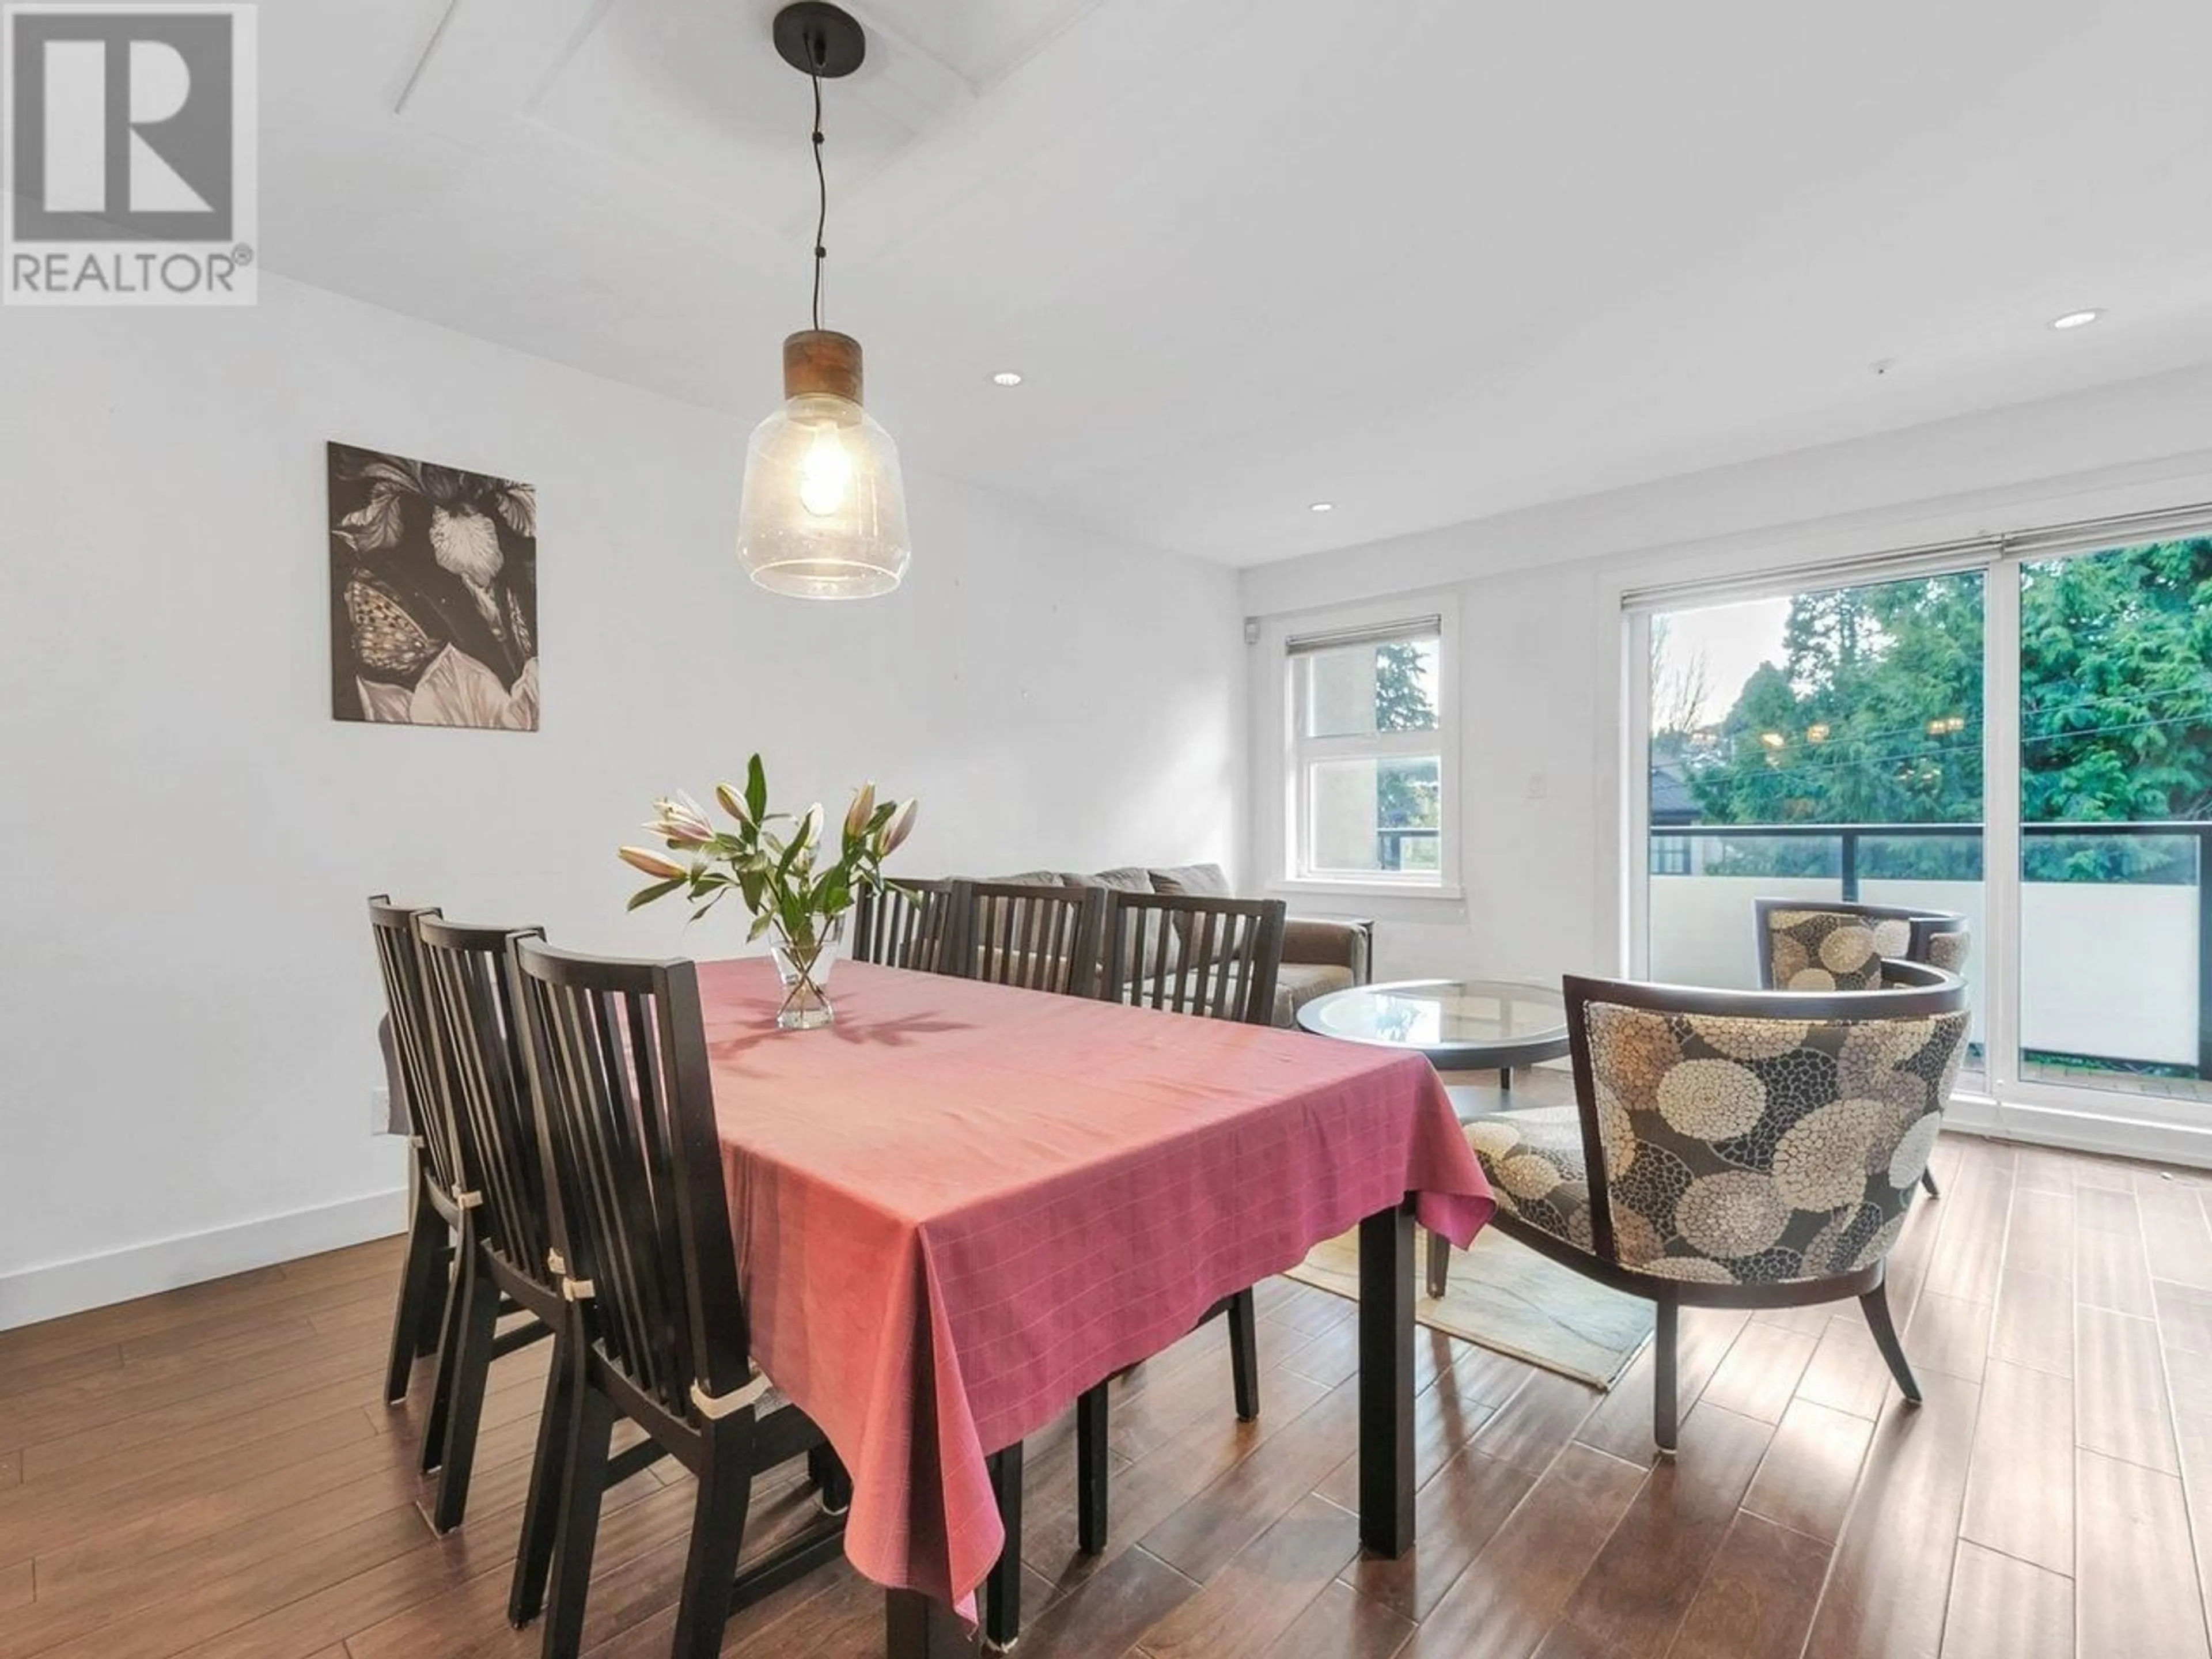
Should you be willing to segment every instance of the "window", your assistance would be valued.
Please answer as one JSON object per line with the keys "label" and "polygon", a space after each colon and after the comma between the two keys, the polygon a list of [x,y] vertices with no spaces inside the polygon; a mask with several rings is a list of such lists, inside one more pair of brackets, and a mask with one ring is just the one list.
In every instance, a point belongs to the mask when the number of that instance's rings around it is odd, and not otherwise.
{"label": "window", "polygon": [[[1747,920],[1753,896],[1915,906],[1967,916],[1972,934],[1982,938],[1984,574],[1968,569],[1656,611],[1648,620],[1649,722],[1645,742],[1648,856],[1644,932],[1650,977],[1666,982],[1745,988],[1757,984],[1759,966]],[[1980,966],[1970,955],[1967,975],[1978,983]]]}
{"label": "window", "polygon": [[1431,617],[1374,626],[1290,636],[1286,642],[1291,744],[1289,812],[1291,878],[1436,887],[1445,882],[1447,711],[1441,617]]}

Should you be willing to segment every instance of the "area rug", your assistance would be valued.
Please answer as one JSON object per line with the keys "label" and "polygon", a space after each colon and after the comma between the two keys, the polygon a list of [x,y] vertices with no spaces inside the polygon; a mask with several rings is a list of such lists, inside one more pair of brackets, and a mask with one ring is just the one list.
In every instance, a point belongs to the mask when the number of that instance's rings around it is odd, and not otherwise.
{"label": "area rug", "polygon": [[[1416,1281],[1415,1316],[1419,1323],[1607,1390],[1653,1334],[1653,1304],[1590,1282],[1492,1229],[1485,1230],[1469,1251],[1453,1250],[1446,1297],[1437,1301],[1425,1292],[1426,1234],[1417,1233],[1413,1255]],[[1321,1243],[1288,1278],[1356,1301],[1359,1279],[1357,1230]]]}

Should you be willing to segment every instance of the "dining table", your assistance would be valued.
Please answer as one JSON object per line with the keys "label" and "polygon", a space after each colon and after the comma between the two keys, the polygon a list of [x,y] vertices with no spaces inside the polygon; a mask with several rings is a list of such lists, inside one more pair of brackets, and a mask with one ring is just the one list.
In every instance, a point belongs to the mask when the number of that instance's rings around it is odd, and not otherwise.
{"label": "dining table", "polygon": [[769,961],[748,958],[698,966],[717,1125],[753,1358],[777,1387],[819,1425],[853,1477],[844,1550],[858,1571],[886,1588],[886,1649],[896,1659],[972,1650],[977,1591],[1006,1542],[988,1459],[1053,1422],[1085,1392],[1182,1337],[1220,1299],[1295,1265],[1319,1242],[1359,1229],[1358,1535],[1366,1552],[1396,1558],[1413,1542],[1413,1223],[1466,1245],[1492,1213],[1492,1199],[1435,1071],[1424,1057],[1280,1030],[868,964],[840,963],[830,990],[836,1021],[815,1031],[775,1029],[781,988]]}

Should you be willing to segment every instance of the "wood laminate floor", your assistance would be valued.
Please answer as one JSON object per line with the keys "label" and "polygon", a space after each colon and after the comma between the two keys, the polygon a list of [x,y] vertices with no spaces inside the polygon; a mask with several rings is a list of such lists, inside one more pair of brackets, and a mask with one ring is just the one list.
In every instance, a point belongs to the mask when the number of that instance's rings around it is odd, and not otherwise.
{"label": "wood laminate floor", "polygon": [[[2204,1176],[1950,1138],[1937,1157],[1946,1196],[1914,1211],[1892,1271],[1926,1404],[1904,1407],[1853,1308],[1685,1316],[1682,1451],[1672,1464],[1651,1458],[1648,1356],[1610,1396],[1424,1330],[1419,1339],[1419,1544],[1404,1562],[1363,1562],[1354,1542],[1355,1354],[1352,1304],[1279,1280],[1262,1290],[1263,1418],[1237,1425],[1218,1322],[1115,1388],[1112,1547],[1095,1560],[1074,1549],[1073,1444],[1065,1422],[1030,1443],[1025,1659],[1747,1659],[1804,1655],[1814,1659],[2209,1659],[2204,1587],[2212,1572],[2212,1236]],[[407,1407],[388,1411],[377,1398],[398,1254],[382,1242],[0,1334],[0,1659],[390,1659],[534,1654],[537,1633],[509,1631],[502,1610],[547,1349],[526,1349],[495,1365],[469,1522],[444,1540],[430,1534],[413,1465],[428,1364]],[[665,1653],[690,1503],[688,1478],[659,1468],[610,1495],[586,1637],[599,1659]],[[836,1659],[881,1652],[881,1596],[841,1564],[739,1615],[726,1654]],[[787,1483],[756,1501],[757,1538],[805,1519],[809,1500]]]}

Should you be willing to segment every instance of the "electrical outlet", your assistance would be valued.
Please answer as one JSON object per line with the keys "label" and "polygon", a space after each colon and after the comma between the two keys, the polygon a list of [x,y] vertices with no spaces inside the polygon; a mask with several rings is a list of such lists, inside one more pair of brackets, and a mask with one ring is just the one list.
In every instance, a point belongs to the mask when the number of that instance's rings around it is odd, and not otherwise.
{"label": "electrical outlet", "polygon": [[369,1092],[372,1115],[371,1133],[376,1135],[382,1135],[390,1132],[390,1097],[387,1085],[374,1085]]}
{"label": "electrical outlet", "polygon": [[1526,799],[1532,800],[1540,800],[1548,798],[1548,776],[1544,771],[1536,771],[1528,775],[1526,786]]}

